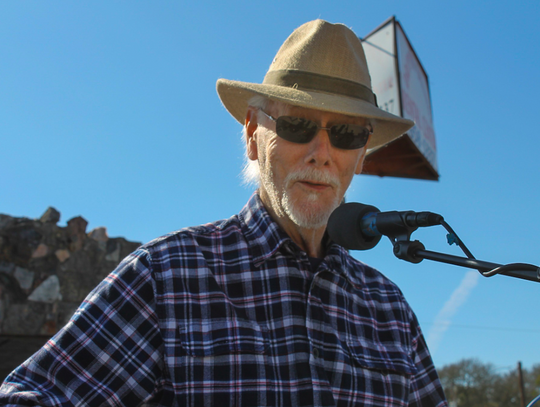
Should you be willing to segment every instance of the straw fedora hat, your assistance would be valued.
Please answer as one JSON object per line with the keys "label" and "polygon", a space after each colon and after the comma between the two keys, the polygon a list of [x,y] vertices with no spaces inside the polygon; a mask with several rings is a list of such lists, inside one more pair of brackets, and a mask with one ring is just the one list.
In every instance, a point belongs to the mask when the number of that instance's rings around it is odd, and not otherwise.
{"label": "straw fedora hat", "polygon": [[401,135],[413,126],[414,122],[391,114],[377,107],[375,96],[371,89],[371,81],[363,48],[360,40],[349,28],[341,24],[332,24],[322,20],[315,20],[304,24],[295,30],[282,45],[275,57],[264,79],[262,84],[221,79],[217,80],[217,91],[224,106],[235,119],[243,125],[246,117],[248,102],[253,96],[258,95],[297,106],[332,112],[369,119],[374,130],[368,146],[370,150],[383,146]]}

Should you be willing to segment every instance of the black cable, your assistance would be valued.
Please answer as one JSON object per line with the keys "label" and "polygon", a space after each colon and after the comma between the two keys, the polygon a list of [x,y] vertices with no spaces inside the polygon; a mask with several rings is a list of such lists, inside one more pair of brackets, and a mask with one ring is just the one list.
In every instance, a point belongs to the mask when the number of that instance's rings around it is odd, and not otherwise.
{"label": "black cable", "polygon": [[[498,274],[513,271],[532,271],[537,273],[537,277],[540,281],[540,267],[531,264],[521,263],[512,263],[498,267],[497,267],[489,271],[483,271],[480,269],[475,269],[478,271],[485,277],[491,277]],[[474,256],[455,232],[445,220],[441,220],[441,224],[449,233],[455,239],[454,243],[458,245],[467,256],[470,259],[477,260]]]}
{"label": "black cable", "polygon": [[540,275],[540,271],[539,267],[534,265],[523,263],[510,263],[512,264],[507,264],[496,268],[490,271],[485,272],[481,272],[482,275],[486,277],[490,277],[500,273],[512,271],[530,271],[537,272],[537,275]]}
{"label": "black cable", "polygon": [[457,234],[450,226],[446,221],[442,220],[441,225],[452,235],[456,238],[456,242],[455,242],[462,250],[467,256],[468,258],[472,259],[476,259],[474,256],[458,236]]}

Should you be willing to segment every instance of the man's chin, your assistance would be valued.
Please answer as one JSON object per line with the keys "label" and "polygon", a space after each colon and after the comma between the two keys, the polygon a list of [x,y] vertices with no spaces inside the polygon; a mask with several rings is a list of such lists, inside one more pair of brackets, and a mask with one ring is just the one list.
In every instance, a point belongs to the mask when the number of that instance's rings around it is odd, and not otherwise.
{"label": "man's chin", "polygon": [[290,218],[297,226],[308,229],[318,229],[326,226],[328,219],[333,211],[338,205],[322,205],[319,203],[308,202],[300,205],[296,204],[289,205],[285,205],[285,211]]}

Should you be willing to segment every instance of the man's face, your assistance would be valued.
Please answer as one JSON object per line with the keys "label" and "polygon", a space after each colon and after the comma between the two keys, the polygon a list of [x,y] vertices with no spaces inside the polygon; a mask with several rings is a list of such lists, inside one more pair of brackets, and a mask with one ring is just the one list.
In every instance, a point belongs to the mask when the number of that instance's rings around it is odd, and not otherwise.
{"label": "man's face", "polygon": [[[267,208],[283,221],[292,223],[301,228],[314,229],[325,227],[330,214],[341,202],[354,174],[361,172],[365,149],[345,150],[332,146],[326,130],[320,130],[312,141],[306,144],[294,143],[280,138],[275,132],[275,122],[255,110],[258,125],[250,142],[248,137],[248,156],[252,159],[258,159],[260,170],[260,195]],[[281,116],[293,116],[312,120],[324,127],[345,123],[365,124],[365,119],[282,104],[271,103],[264,111],[274,118]]]}

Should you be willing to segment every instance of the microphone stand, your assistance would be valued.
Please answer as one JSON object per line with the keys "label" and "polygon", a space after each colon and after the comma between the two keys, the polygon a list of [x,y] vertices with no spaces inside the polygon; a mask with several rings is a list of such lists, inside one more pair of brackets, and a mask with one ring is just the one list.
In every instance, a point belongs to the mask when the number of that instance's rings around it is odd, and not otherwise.
{"label": "microphone stand", "polygon": [[[522,263],[516,263],[504,265],[478,260],[473,255],[441,215],[429,212],[404,211],[400,212],[394,211],[382,213],[375,207],[356,203],[341,204],[329,218],[327,231],[332,239],[347,249],[358,250],[368,250],[377,245],[383,235],[387,236],[393,244],[393,252],[397,258],[413,263],[418,263],[426,259],[478,270],[484,277],[489,277],[499,274],[540,283],[540,268],[534,265]],[[417,240],[411,242],[411,234],[420,227],[436,226],[441,225],[448,231],[447,238],[450,245],[455,244],[459,246],[467,257],[462,257],[426,250],[424,245]]]}
{"label": "microphone stand", "polygon": [[478,260],[474,258],[467,258],[426,250],[423,244],[417,240],[411,242],[408,238],[402,241],[402,236],[394,241],[391,240],[394,246],[393,251],[397,258],[414,263],[418,263],[425,259],[459,266],[468,268],[477,269],[484,277],[490,277],[499,274],[536,282],[540,282],[540,267],[529,264],[521,263],[516,263],[505,265]]}

